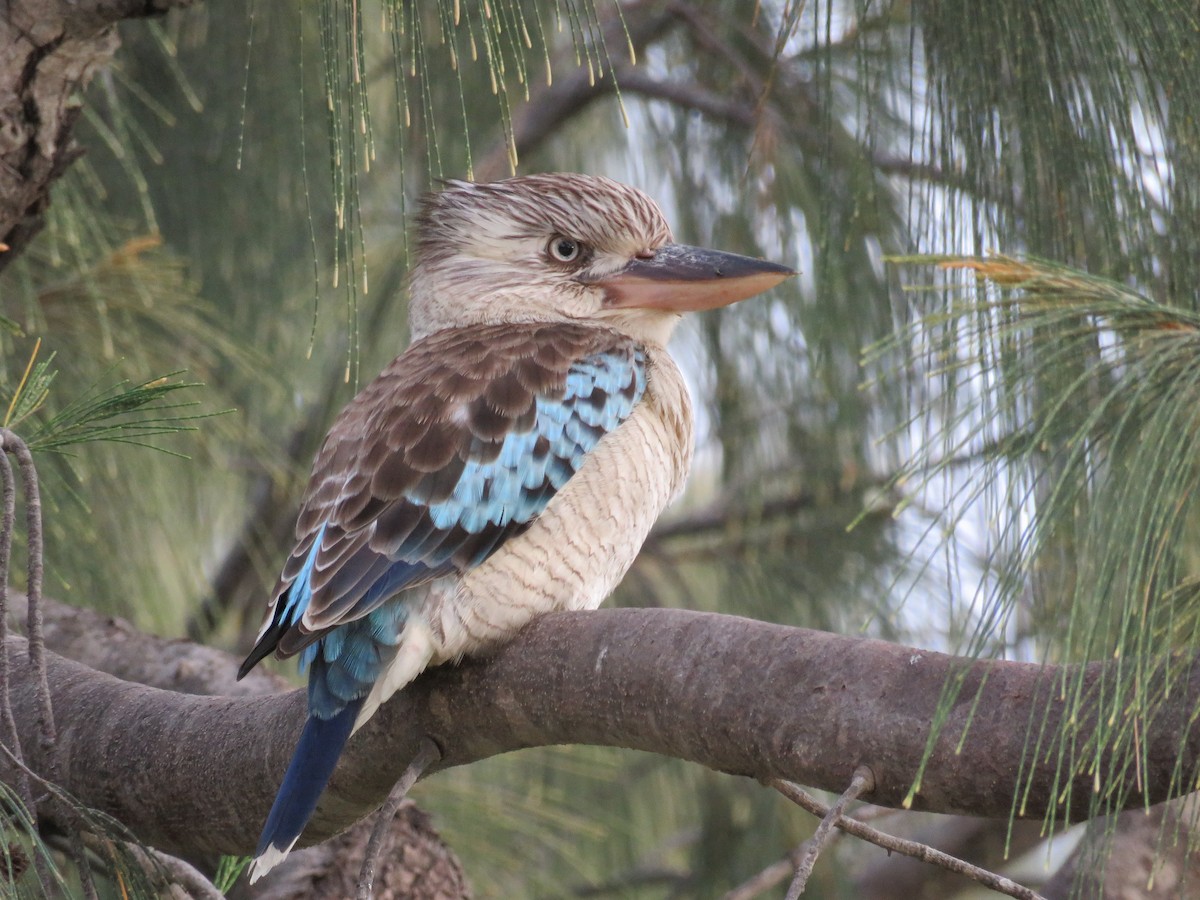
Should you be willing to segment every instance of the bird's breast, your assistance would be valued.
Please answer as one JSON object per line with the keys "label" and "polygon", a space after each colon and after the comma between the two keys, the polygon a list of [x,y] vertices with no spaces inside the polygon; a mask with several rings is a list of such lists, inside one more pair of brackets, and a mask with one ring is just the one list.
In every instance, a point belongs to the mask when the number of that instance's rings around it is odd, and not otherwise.
{"label": "bird's breast", "polygon": [[435,640],[434,663],[452,660],[508,639],[535,617],[550,611],[595,608],[609,595],[633,562],[656,519],[682,487],[690,467],[693,444],[692,411],[686,388],[676,365],[663,348],[648,352],[647,389],[642,401],[620,427],[605,436],[587,456],[582,466],[523,533],[510,539],[484,563],[460,577],[444,579],[431,588],[422,611]]}

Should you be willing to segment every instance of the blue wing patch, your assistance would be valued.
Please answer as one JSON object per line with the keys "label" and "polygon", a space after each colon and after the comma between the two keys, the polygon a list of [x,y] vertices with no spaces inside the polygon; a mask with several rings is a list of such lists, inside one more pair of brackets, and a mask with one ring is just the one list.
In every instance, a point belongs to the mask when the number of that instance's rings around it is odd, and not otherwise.
{"label": "blue wing patch", "polygon": [[289,588],[277,616],[279,620],[290,626],[298,623],[307,606],[310,595],[310,580],[318,552],[328,524],[322,524],[316,535],[313,545],[298,575]]}
{"label": "blue wing patch", "polygon": [[[447,530],[457,526],[469,534],[478,534],[487,528],[529,522],[544,509],[549,500],[583,464],[583,460],[605,434],[616,429],[630,414],[645,392],[645,355],[640,352],[633,357],[603,353],[580,361],[570,368],[563,397],[537,397],[534,429],[507,434],[496,457],[488,462],[469,459],[449,499],[429,506],[430,517],[436,529]],[[444,560],[436,552],[426,562],[438,563]],[[469,561],[468,568],[481,562],[482,558]]]}
{"label": "blue wing patch", "polygon": [[[243,672],[277,646],[281,652],[300,652],[301,668],[310,668],[309,711],[322,718],[332,717],[349,702],[365,695],[394,654],[409,610],[405,602],[395,600],[408,588],[440,576],[474,568],[535,519],[575,473],[602,438],[627,420],[646,391],[646,358],[643,348],[628,343],[578,359],[569,365],[558,390],[535,393],[533,415],[523,420],[514,417],[499,444],[476,436],[456,453],[461,470],[451,489],[435,500],[442,471],[429,473],[408,488],[370,523],[371,537],[337,562],[338,570],[315,576],[319,555],[354,537],[329,517],[322,522],[298,572],[277,603],[271,623],[243,667]],[[309,631],[301,626],[309,608]]]}

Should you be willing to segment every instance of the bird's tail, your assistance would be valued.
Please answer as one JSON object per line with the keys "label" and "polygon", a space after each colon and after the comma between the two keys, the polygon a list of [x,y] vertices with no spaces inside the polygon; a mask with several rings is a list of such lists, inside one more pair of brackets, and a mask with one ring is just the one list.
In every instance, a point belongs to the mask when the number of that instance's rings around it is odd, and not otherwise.
{"label": "bird's tail", "polygon": [[250,872],[250,883],[255,882],[285,858],[299,837],[316,808],[317,802],[332,774],[344,746],[352,731],[362,700],[357,698],[330,718],[324,719],[309,715],[262,832]]}

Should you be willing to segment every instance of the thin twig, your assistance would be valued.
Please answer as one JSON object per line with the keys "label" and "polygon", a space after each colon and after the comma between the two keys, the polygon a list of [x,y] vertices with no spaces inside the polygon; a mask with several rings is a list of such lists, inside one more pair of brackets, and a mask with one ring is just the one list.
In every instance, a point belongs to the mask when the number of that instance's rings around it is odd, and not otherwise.
{"label": "thin twig", "polygon": [[790,856],[769,865],[755,875],[724,895],[723,900],[752,900],[782,882],[795,870],[794,859]]}
{"label": "thin twig", "polygon": [[[0,742],[0,751],[17,770],[18,778],[28,784],[36,780],[42,792],[38,800],[49,801],[55,808],[55,814],[66,835],[66,845],[74,858],[84,897],[88,900],[99,900],[87,855],[84,836],[86,823],[76,808],[71,805],[71,801],[56,784],[32,769],[9,747]],[[42,854],[35,851],[33,857],[35,868],[46,864]],[[53,882],[50,872],[39,868],[39,873],[45,871],[46,879],[43,883],[44,888]],[[37,817],[31,811],[31,824],[33,832],[37,830]],[[43,890],[49,896],[54,896],[58,892],[51,890]],[[56,876],[60,886],[62,882],[61,876]],[[34,800],[27,803],[31,810]],[[0,451],[0,459],[5,457]]]}
{"label": "thin twig", "polygon": [[[933,864],[971,879],[996,892],[1022,900],[1046,900],[1040,894],[1009,879],[964,861],[924,844],[899,838],[877,830],[850,817],[843,817],[836,823],[836,827],[847,833],[888,850]],[[790,800],[814,815],[823,817],[830,811],[828,807],[796,785],[783,779],[773,779],[767,783]]]}
{"label": "thin twig", "polygon": [[[22,760],[19,735],[11,706],[9,687],[9,672],[7,648],[8,628],[7,617],[8,595],[8,574],[11,556],[12,537],[15,524],[15,484],[11,465],[6,455],[0,451],[0,476],[2,483],[3,513],[0,522],[0,641],[4,642],[5,651],[0,654],[0,701],[3,705],[2,714],[9,751],[18,762]],[[28,778],[22,772],[18,787],[23,800],[29,808],[30,816],[35,815]]]}
{"label": "thin twig", "polygon": [[357,887],[357,900],[370,900],[377,862],[383,848],[384,839],[401,803],[424,771],[441,756],[438,746],[427,737],[422,742],[417,754],[396,783],[379,812],[366,848]]}
{"label": "thin twig", "polygon": [[57,742],[50,690],[46,670],[42,615],[40,605],[44,566],[40,493],[36,471],[31,453],[23,440],[8,428],[0,429],[0,447],[16,457],[22,476],[26,515],[28,626],[29,660],[37,675],[37,692],[40,710],[40,739],[52,767],[49,776],[51,780],[57,780],[57,767],[51,750]]}
{"label": "thin twig", "polygon": [[[15,524],[15,479],[11,464],[0,447],[0,476],[2,480],[3,510],[0,522],[0,642],[0,703],[7,744],[4,749],[17,763],[17,791],[33,823],[37,822],[37,811],[30,781],[23,760],[17,726],[11,706],[7,644],[7,624],[8,581],[12,541]],[[32,855],[34,867],[44,893],[50,897],[52,890],[52,879],[43,855],[35,851]]]}
{"label": "thin twig", "polygon": [[[874,775],[868,767],[860,766],[853,775],[850,785],[835,804],[825,814],[813,835],[784,858],[769,865],[725,895],[723,900],[752,900],[792,876],[792,880],[787,893],[787,900],[794,900],[803,894],[818,855],[831,841],[836,834],[834,827],[842,818],[849,803],[872,790],[874,786]],[[878,813],[881,807],[870,807],[865,811]]]}
{"label": "thin twig", "polygon": [[[38,478],[32,455],[26,443],[13,431],[4,427],[0,432],[0,456],[4,457],[5,473],[8,483],[12,482],[11,467],[6,457],[10,453],[16,457],[21,472],[26,514],[27,608],[28,653],[30,665],[35,674],[39,707],[39,737],[46,763],[47,781],[57,784],[59,772],[56,729],[46,664],[41,599],[44,571],[42,511]],[[79,832],[78,817],[67,803],[59,799],[56,804],[69,826],[72,851],[84,896],[88,900],[95,900],[98,896]],[[15,523],[15,514],[10,519],[6,505],[4,524],[10,539]],[[2,579],[7,586],[7,564]],[[36,819],[36,811],[31,808],[30,813]]]}
{"label": "thin twig", "polygon": [[138,845],[130,842],[124,842],[125,849],[137,860],[144,870],[152,875],[165,876],[168,881],[183,888],[189,897],[195,900],[224,900],[224,895],[197,869],[185,861],[152,848]]}
{"label": "thin twig", "polygon": [[854,772],[849,786],[824,815],[813,835],[802,844],[797,855],[795,874],[786,896],[786,900],[797,900],[803,893],[818,856],[823,848],[827,845],[836,833],[833,827],[840,822],[849,804],[863,794],[873,790],[875,782],[874,775],[867,766],[859,766]]}
{"label": "thin twig", "polygon": [[71,810],[66,799],[58,796],[57,800],[59,808],[70,812],[68,835],[71,854],[75,862],[77,872],[85,900],[98,900],[99,896],[95,885],[90,862],[88,861],[81,823],[81,818],[75,811]]}

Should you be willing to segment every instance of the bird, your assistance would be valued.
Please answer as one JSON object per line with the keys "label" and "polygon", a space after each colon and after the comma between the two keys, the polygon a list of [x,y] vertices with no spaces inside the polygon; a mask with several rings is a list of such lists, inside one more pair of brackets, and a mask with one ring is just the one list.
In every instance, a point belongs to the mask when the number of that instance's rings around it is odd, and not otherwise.
{"label": "bird", "polygon": [[309,821],[347,740],[381,705],[428,667],[456,661],[506,642],[539,614],[599,607],[628,570],[656,519],[685,483],[693,453],[693,412],[683,377],[665,345],[684,312],[717,308],[760,294],[795,274],[791,268],[765,260],[676,243],[660,207],[643,191],[601,176],[546,172],[484,183],[450,180],[422,199],[415,221],[415,260],[408,283],[410,345],[339,413],[316,456],[295,526],[295,543],[268,603],[261,631],[237,675],[242,678],[266,655],[297,656],[308,678],[308,716],[261,835],[250,872],[253,883],[286,857]]}

